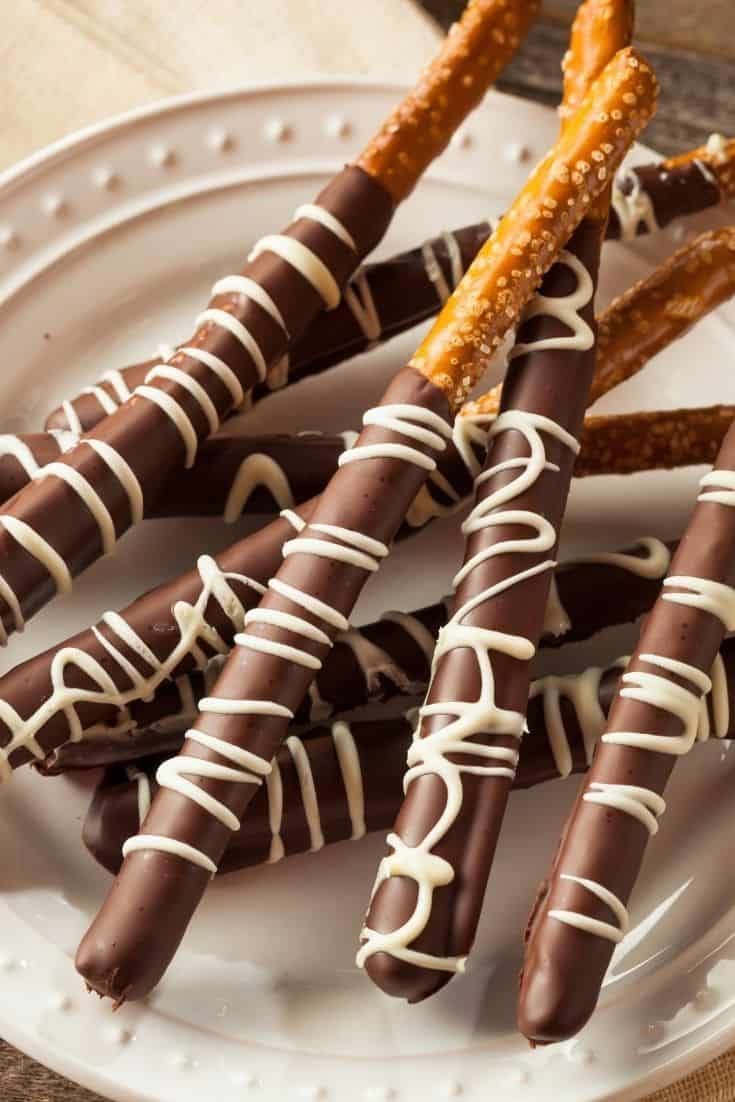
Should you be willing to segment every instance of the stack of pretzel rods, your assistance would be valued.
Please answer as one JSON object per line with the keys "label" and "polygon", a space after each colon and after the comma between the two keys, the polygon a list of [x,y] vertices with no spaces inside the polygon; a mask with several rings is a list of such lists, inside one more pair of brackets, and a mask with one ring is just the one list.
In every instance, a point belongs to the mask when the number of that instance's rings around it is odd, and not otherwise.
{"label": "stack of pretzel rods", "polygon": [[537,11],[538,0],[472,0],[433,63],[354,163],[337,176],[312,204],[301,206],[285,233],[265,236],[256,244],[242,273],[219,282],[208,308],[198,317],[193,338],[164,363],[155,366],[127,400],[59,461],[42,468],[34,482],[16,494],[0,516],[0,616],[8,633],[21,628],[26,618],[58,592],[70,590],[73,577],[100,555],[112,550],[118,536],[142,517],[175,470],[193,465],[200,440],[218,429],[221,419],[240,403],[254,384],[265,381],[268,372],[321,311],[337,307],[345,284],[385,232],[398,205],[408,196],[427,167],[442,152],[459,124],[478,103],[519,44]]}
{"label": "stack of pretzel rods", "polygon": [[624,937],[629,925],[627,906],[649,838],[655,834],[666,805],[662,795],[677,758],[687,753],[696,742],[702,697],[712,689],[718,671],[712,668],[725,633],[735,631],[735,424],[728,430],[712,470],[703,478],[694,513],[670,565],[662,591],[644,625],[633,657],[620,683],[593,765],[573,807],[547,886],[543,889],[530,924],[520,992],[519,1026],[534,1043],[550,1043],[574,1035],[591,1016],[615,945]]}
{"label": "stack of pretzel rods", "polygon": [[[362,933],[357,961],[386,993],[415,1002],[436,992],[464,967],[475,933],[508,796],[518,762],[534,654],[541,636],[558,540],[596,363],[594,301],[601,250],[612,195],[602,147],[565,165],[563,169],[582,189],[593,179],[600,183],[581,221],[522,320],[489,434],[485,464],[475,480],[475,505],[462,530],[466,536],[464,563],[456,578],[452,614],[439,636],[429,687],[407,763],[405,798],[387,842],[391,852],[381,863]],[[634,8],[628,0],[585,0],[575,19],[565,68],[562,140],[574,121],[573,104],[592,83],[601,67],[631,40]],[[630,67],[623,103],[636,113],[650,114],[656,85],[647,63],[627,54]],[[622,119],[624,110],[612,108],[611,116]]]}
{"label": "stack of pretzel rods", "polygon": [[[401,802],[404,765],[414,729],[412,712],[392,719],[346,722],[341,720],[309,730],[303,738],[292,734],[277,755],[269,781],[254,798],[246,825],[233,835],[218,871],[224,873],[277,860],[389,827]],[[547,676],[532,682],[523,755],[512,787],[517,790],[587,770],[602,732],[612,698],[627,660],[623,657],[604,668],[590,667],[579,674]],[[96,791],[84,822],[83,839],[91,854],[112,873],[118,872],[124,841],[138,831],[156,789],[156,761],[125,768],[116,765],[108,771]],[[735,639],[725,639],[714,667],[712,690],[702,700],[697,741],[735,738]]]}
{"label": "stack of pretzel rods", "polygon": [[[169,480],[152,512],[155,516],[221,514],[232,522],[245,511],[263,514],[294,506],[320,492],[334,472],[341,452],[354,441],[354,432],[332,436],[216,436],[202,443],[194,468]],[[590,395],[593,401],[621,383],[735,292],[735,267],[731,262],[735,240],[735,230],[728,227],[703,233],[617,299],[598,319],[598,357]],[[575,473],[626,473],[639,468],[711,461],[723,434],[728,409],[672,412],[588,420]],[[63,432],[0,437],[0,500],[7,500],[45,464],[60,458],[68,442]],[[471,491],[471,476],[455,447],[450,444],[439,459],[440,471],[461,500]],[[466,404],[462,411],[468,418],[498,413],[501,387],[495,387],[480,399]],[[419,506],[407,519],[422,515]]]}
{"label": "stack of pretzel rods", "polygon": [[[287,727],[365,583],[378,568],[405,515],[451,435],[450,421],[573,231],[606,188],[631,143],[651,116],[657,87],[649,66],[632,50],[620,52],[601,74],[555,148],[545,157],[469,269],[410,365],[398,373],[380,405],[366,414],[362,433],[345,457],[300,534],[284,544],[284,561],[257,608],[251,611],[211,695],[200,703],[200,718],[188,734],[182,752],[159,772],[160,786],[140,834],[127,842],[125,860],[105,905],[79,947],[76,966],[92,988],[117,1000],[145,995],[162,976],[250,799],[271,770],[270,763],[287,733]],[[575,164],[595,160],[595,172],[579,176]]]}
{"label": "stack of pretzel rods", "polygon": [[[389,611],[375,622],[341,633],[294,717],[295,723],[307,725],[400,695],[409,697],[426,690],[437,632],[446,624],[448,597],[410,613]],[[625,551],[593,553],[560,565],[556,571],[541,644],[547,648],[585,640],[613,625],[633,622],[653,604],[669,561],[671,547],[657,539],[644,538]],[[222,662],[216,657],[206,668],[164,683],[152,697],[131,702],[110,724],[99,723],[84,728],[80,740],[66,742],[39,760],[39,767],[47,774],[129,760],[180,748],[184,732],[196,718],[197,700],[209,694]],[[67,693],[67,709],[76,704]],[[37,739],[48,737],[42,729]]]}
{"label": "stack of pretzel rods", "polygon": [[[485,221],[439,235],[417,248],[383,261],[366,265],[349,284],[340,304],[331,312],[318,316],[302,338],[296,341],[286,357],[250,393],[255,402],[277,389],[329,368],[431,317],[452,291],[492,227]],[[626,240],[668,226],[671,222],[730,200],[735,193],[735,140],[714,135],[707,145],[658,163],[621,170],[616,177],[606,238]],[[45,428],[80,433],[90,429],[119,406],[145,378],[157,361],[150,360],[106,373],[100,380],[54,410],[46,419]]]}

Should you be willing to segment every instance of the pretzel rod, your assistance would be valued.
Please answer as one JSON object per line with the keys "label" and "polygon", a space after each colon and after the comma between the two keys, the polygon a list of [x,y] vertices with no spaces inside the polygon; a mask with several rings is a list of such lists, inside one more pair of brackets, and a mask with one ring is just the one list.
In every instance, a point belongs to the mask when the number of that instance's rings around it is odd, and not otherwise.
{"label": "pretzel rod", "polygon": [[[79,446],[40,472],[33,484],[21,491],[0,516],[0,617],[7,632],[21,629],[27,617],[56,593],[70,590],[73,577],[102,554],[110,552],[119,536],[143,516],[175,469],[193,465],[200,440],[216,431],[223,416],[239,405],[248,389],[267,374],[320,312],[338,306],[344,285],[387,230],[396,206],[416,182],[424,168],[449,140],[454,128],[477,103],[512,52],[538,5],[534,0],[472,0],[454,34],[399,109],[401,119],[371,142],[355,164],[349,166],[324,189],[315,203],[299,207],[285,233],[266,236],[257,243],[242,274],[217,282],[209,307],[199,316],[193,341],[147,375],[147,380],[117,411],[99,423]],[[457,84],[459,90],[449,108],[442,97]]]}
{"label": "pretzel rod", "polygon": [[[117,1000],[142,997],[157,983],[170,962],[228,841],[287,733],[287,727],[370,574],[376,571],[412,502],[450,437],[449,419],[466,371],[480,370],[482,352],[473,357],[474,367],[445,364],[435,336],[394,380],[379,406],[365,414],[363,431],[322,496],[302,533],[284,547],[284,562],[256,610],[251,612],[210,698],[200,702],[200,718],[188,734],[181,755],[166,765],[166,780],[154,801],[141,834],[130,840],[116,886],[79,947],[76,966],[92,988]],[[581,111],[581,121],[568,124],[565,138],[535,175],[496,232],[503,245],[514,244],[513,263],[539,268],[538,275],[516,277],[498,255],[499,242],[492,237],[445,306],[433,332],[452,330],[471,303],[479,333],[504,333],[577,221],[581,218],[586,201],[605,186],[598,173],[579,187],[568,173],[566,185],[556,179],[567,156],[590,152],[607,135],[606,171],[614,171],[647,112],[637,106],[620,121],[598,122],[598,113],[617,106],[649,71],[635,56],[623,56],[601,76],[597,94]],[[545,244],[524,226],[542,221],[536,207],[552,194],[570,200]],[[165,933],[151,941],[142,935],[140,906],[151,916],[166,913]],[[509,272],[514,284],[510,295],[493,284]],[[507,220],[515,226],[512,234],[502,229]],[[480,286],[487,298],[478,303]]]}
{"label": "pretzel rod", "polygon": [[[383,261],[364,265],[350,282],[340,303],[335,309],[319,315],[303,336],[294,342],[287,355],[271,370],[263,383],[256,383],[246,400],[259,401],[281,388],[321,372],[403,332],[434,315],[452,291],[491,230],[487,221],[436,236],[417,248],[396,255]],[[122,403],[145,378],[157,361],[153,360],[109,373],[69,402],[65,402],[50,414],[45,423],[47,429],[70,430],[78,434],[90,429]]]}
{"label": "pretzel rod", "polygon": [[581,436],[581,450],[574,469],[575,477],[605,474],[624,475],[643,470],[670,469],[691,465],[712,463],[735,416],[735,406],[717,405],[710,407],[601,416],[587,416]]}
{"label": "pretzel rod", "polygon": [[[427,688],[436,636],[446,622],[449,598],[410,613],[388,612],[376,622],[338,634],[333,648],[294,717],[298,725],[314,725],[331,716],[401,696],[412,697]],[[591,554],[558,566],[547,608],[541,647],[555,647],[586,639],[616,624],[633,622],[653,605],[669,562],[669,547],[657,539],[645,538],[623,552]],[[184,733],[197,717],[197,700],[209,695],[223,659],[215,658],[203,672],[196,672],[162,684],[150,700],[132,702],[115,726],[98,723],[75,742],[67,742],[49,753],[39,764],[45,774],[124,761],[180,748]]]}
{"label": "pretzel rod", "polygon": [[[218,870],[222,874],[268,863],[348,839],[354,840],[390,826],[400,805],[406,753],[410,749],[413,727],[411,713],[407,717],[350,722],[339,721],[308,731],[305,737],[291,736],[276,756],[278,781],[260,789],[252,803],[246,826],[233,835]],[[586,771],[604,727],[612,698],[626,660],[622,658],[605,669],[590,667],[580,674],[544,677],[532,683],[523,751],[513,786],[514,790],[533,787],[557,778]],[[157,790],[155,775],[158,761],[110,769],[97,788],[83,824],[83,841],[96,860],[114,874],[119,870],[124,842],[139,830],[143,816]],[[711,693],[702,702],[698,742],[713,737],[728,739],[734,737],[733,712],[735,705],[735,642],[725,639],[719,658],[720,686],[727,686],[714,707]],[[306,775],[312,778],[314,794],[303,785]]]}
{"label": "pretzel rod", "polygon": [[[735,294],[735,228],[727,227],[720,230],[705,232],[676,252],[648,276],[635,284],[615,300],[598,318],[597,361],[590,394],[592,403],[639,371],[649,360],[684,335],[700,320]],[[496,416],[499,410],[502,385],[498,385],[476,400],[466,403],[462,412],[469,416]]]}
{"label": "pretzel rod", "polygon": [[713,665],[725,634],[735,628],[735,429],[732,425],[725,438],[712,471],[703,477],[695,511],[673,558],[660,595],[648,617],[616,698],[591,770],[568,821],[546,893],[533,918],[524,964],[519,1007],[520,1030],[537,1043],[555,1042],[576,1033],[591,1016],[614,947],[626,933],[629,921],[626,909],[650,835],[655,834],[666,805],[662,796],[677,758],[690,750],[696,738],[702,696],[714,686],[715,700],[725,697],[722,681]]}
{"label": "pretzel rod", "polygon": [[[475,506],[462,529],[466,537],[464,565],[456,577],[451,616],[438,641],[428,693],[422,708],[404,782],[406,795],[388,839],[389,855],[381,862],[361,936],[357,962],[386,993],[415,1002],[435,993],[463,968],[473,942],[508,795],[515,774],[531,676],[530,662],[541,636],[558,538],[595,363],[594,299],[606,212],[592,197],[588,216],[579,226],[524,316],[511,357],[498,416],[490,427],[486,462],[475,482]],[[649,67],[628,51],[619,53],[600,79],[623,60],[628,75],[620,103],[635,107],[641,120],[654,109],[656,89]],[[571,166],[582,182],[590,179],[603,152],[594,150]],[[589,18],[607,29],[610,0],[588,0]],[[576,19],[571,50],[576,53],[576,33],[588,39],[588,20]],[[562,141],[574,126],[574,117],[563,120]],[[629,32],[630,20],[620,15],[619,26]],[[624,115],[620,108],[609,107],[611,117]],[[592,102],[598,81],[584,104]]]}

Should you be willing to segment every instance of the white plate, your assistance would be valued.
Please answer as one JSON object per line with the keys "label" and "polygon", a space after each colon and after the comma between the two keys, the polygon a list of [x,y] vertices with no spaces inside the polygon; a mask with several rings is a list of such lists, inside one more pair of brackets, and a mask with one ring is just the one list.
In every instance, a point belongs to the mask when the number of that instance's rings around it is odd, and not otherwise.
{"label": "white plate", "polygon": [[[735,932],[731,764],[716,746],[707,746],[678,768],[667,814],[633,905],[633,930],[621,948],[595,1020],[578,1040],[532,1053],[514,1031],[514,1001],[522,925],[575,784],[561,782],[512,799],[471,969],[431,1002],[412,1009],[382,996],[353,965],[356,937],[382,841],[377,837],[227,878],[213,886],[170,972],[152,998],[117,1013],[85,994],[70,959],[109,882],[80,846],[79,827],[89,793],[89,782],[45,781],[24,770],[1,795],[0,1030],[7,1039],[66,1075],[112,1098],[161,1102],[312,1099],[414,1102],[459,1096],[590,1101],[610,1096],[632,1098],[683,1073],[735,1041]],[[144,111],[70,139],[27,162],[0,181],[0,430],[38,429],[46,410],[104,369],[151,355],[159,342],[182,338],[215,275],[234,269],[258,234],[283,222],[365,139],[399,94],[395,88],[339,83],[200,96]],[[556,132],[553,114],[499,94],[473,119],[397,218],[382,253],[413,245],[428,234],[499,212]],[[5,667],[54,642],[150,585],[188,566],[197,552],[223,547],[235,534],[219,522],[150,522],[126,539],[117,557],[95,565],[67,598],[46,611],[2,659]],[[574,490],[565,545],[620,543],[643,531],[669,535],[681,529],[699,472],[589,481]],[[608,401],[622,408],[735,401],[730,314],[721,312]],[[348,428],[417,339],[415,333],[372,355],[366,371],[356,362],[324,378],[262,404],[249,421],[254,427]],[[357,620],[396,605],[408,608],[445,592],[459,549],[454,525],[447,523],[401,547],[360,606]],[[623,288],[674,247],[666,233],[644,245],[606,250],[604,298]],[[606,652],[626,645],[618,632]]]}

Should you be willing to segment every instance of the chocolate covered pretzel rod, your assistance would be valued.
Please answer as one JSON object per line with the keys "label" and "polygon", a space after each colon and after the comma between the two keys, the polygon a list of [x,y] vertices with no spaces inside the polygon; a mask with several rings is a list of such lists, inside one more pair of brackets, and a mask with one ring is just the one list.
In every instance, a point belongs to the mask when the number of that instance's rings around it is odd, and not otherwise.
{"label": "chocolate covered pretzel rod", "polygon": [[[419,247],[362,267],[348,285],[338,307],[318,316],[303,336],[296,340],[286,356],[268,374],[264,382],[256,384],[250,391],[248,400],[259,401],[276,390],[323,371],[403,332],[434,315],[457,284],[479,248],[492,231],[487,221],[435,236]],[[152,360],[108,373],[73,399],[63,403],[47,417],[45,424],[46,429],[69,430],[79,434],[92,428],[104,417],[115,411],[144,380],[157,361]]]}
{"label": "chocolate covered pretzel rod", "polygon": [[609,720],[590,771],[566,826],[547,889],[538,904],[530,926],[520,993],[519,1026],[536,1043],[552,1043],[575,1034],[591,1016],[615,945],[625,936],[629,921],[626,906],[635,883],[649,838],[655,833],[666,805],[662,795],[677,758],[689,752],[696,739],[702,697],[712,688],[712,668],[725,633],[735,628],[735,425],[726,434],[713,470],[702,479],[697,505],[665,579],[662,592],[645,623],[637,647],[612,706]]}
{"label": "chocolate covered pretzel rod", "polygon": [[[291,735],[277,755],[273,771],[252,802],[246,825],[233,835],[217,872],[224,873],[275,861],[389,827],[401,803],[405,758],[412,741],[413,715],[348,723],[340,720],[311,730],[303,737]],[[532,683],[523,753],[513,785],[514,790],[532,787],[552,779],[586,771],[604,727],[609,707],[627,659],[621,659],[604,669],[592,667],[579,674],[544,677]],[[96,791],[84,821],[83,841],[96,860],[114,874],[119,870],[124,842],[138,831],[157,788],[155,777],[158,760],[109,769]],[[714,668],[712,690],[702,701],[697,741],[732,738],[735,703],[735,639],[725,639]]]}
{"label": "chocolate covered pretzel rod", "polygon": [[[370,574],[377,570],[413,499],[431,471],[450,434],[448,419],[483,372],[492,354],[585,212],[605,186],[605,172],[613,173],[647,116],[652,88],[647,65],[629,52],[612,61],[595,86],[595,93],[569,123],[558,146],[545,158],[468,271],[410,365],[398,374],[379,406],[365,414],[363,431],[320,499],[302,533],[284,547],[284,562],[257,609],[250,614],[210,698],[200,702],[201,717],[188,735],[182,753],[159,772],[161,784],[141,833],[126,844],[126,859],[109,898],[78,949],[77,968],[93,988],[116,999],[141,997],[158,981],[168,965],[226,845],[286,734],[289,723]],[[568,166],[594,154],[603,157],[598,172],[577,182]],[[643,80],[646,88],[643,109],[627,110],[624,97]],[[166,924],[145,922],[161,931],[152,938],[143,935],[140,907],[149,917],[166,913]],[[555,204],[560,213],[549,221],[542,215]]]}
{"label": "chocolate covered pretzel rod", "polygon": [[[427,688],[436,636],[447,620],[448,598],[410,613],[388,612],[376,622],[338,634],[332,650],[295,715],[297,724],[319,723],[333,715],[400,696],[413,696]],[[541,645],[549,648],[584,640],[615,624],[632,622],[653,605],[669,562],[669,546],[654,538],[644,538],[625,551],[593,553],[557,566],[546,615]],[[163,683],[151,698],[131,702],[113,726],[100,723],[82,731],[82,737],[51,751],[38,763],[43,773],[51,774],[70,769],[124,761],[181,747],[183,732],[196,720],[198,699],[209,694],[222,662],[218,657],[203,670]]]}
{"label": "chocolate covered pretzel rod", "polygon": [[[616,299],[598,318],[597,360],[590,392],[591,403],[628,379],[657,354],[687,333],[693,325],[735,294],[735,227],[725,227],[718,230],[705,232],[677,251],[649,275],[635,284]],[[468,416],[495,416],[499,412],[502,386],[498,385],[476,400],[466,404],[462,413]]]}
{"label": "chocolate covered pretzel rod", "polygon": [[[609,205],[609,188],[603,185],[523,318],[504,382],[499,412],[490,427],[487,459],[475,482],[475,505],[462,530],[466,537],[464,563],[456,577],[451,617],[438,638],[430,684],[407,763],[405,798],[387,842],[391,852],[381,863],[361,936],[357,962],[386,993],[415,1002],[435,993],[463,968],[473,942],[508,795],[515,774],[531,675],[530,663],[541,636],[557,544],[595,364],[594,299],[601,248]],[[631,36],[632,5],[586,0],[572,28],[571,55],[583,55],[593,23],[611,53]],[[644,125],[656,101],[655,81],[646,62],[629,55],[629,78],[622,99]],[[599,172],[603,148],[576,159],[566,169],[583,187],[590,178],[609,182],[607,172]],[[562,136],[574,125],[574,115],[562,119]],[[623,117],[622,109],[610,108],[612,118]]]}
{"label": "chocolate covered pretzel rod", "polygon": [[111,551],[120,534],[141,518],[175,469],[193,465],[199,440],[216,431],[223,416],[240,404],[247,390],[266,375],[320,311],[337,307],[345,284],[383,235],[397,206],[411,191],[425,168],[445,147],[457,126],[475,106],[519,44],[537,9],[538,0],[471,0],[463,17],[417,85],[357,159],[329,184],[314,203],[301,206],[285,233],[266,236],[257,243],[242,274],[218,281],[210,306],[198,317],[195,336],[168,361],[156,366],[121,408],[98,424],[77,448],[40,472],[36,481],[10,501],[0,519],[0,616],[7,632],[20,629],[27,617],[58,591],[68,591],[76,574],[101,554]]}

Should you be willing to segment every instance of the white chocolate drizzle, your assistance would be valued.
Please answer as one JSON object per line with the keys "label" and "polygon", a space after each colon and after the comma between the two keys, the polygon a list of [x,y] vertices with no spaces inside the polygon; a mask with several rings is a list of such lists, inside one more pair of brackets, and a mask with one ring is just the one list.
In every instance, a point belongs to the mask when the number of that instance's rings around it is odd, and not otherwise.
{"label": "white chocolate drizzle", "polygon": [[[444,418],[424,407],[405,403],[399,403],[374,407],[366,412],[363,418],[363,426],[375,426],[422,444],[435,452],[443,452],[446,447],[446,440],[451,437],[451,430]],[[411,463],[429,472],[436,470],[436,459],[410,445],[398,442],[386,442],[381,444],[362,445],[358,443],[340,456],[339,466],[343,467],[349,463],[376,458],[392,458]]]}
{"label": "white chocolate drizzle", "polygon": [[576,282],[574,290],[567,295],[552,297],[536,292],[523,314],[522,323],[538,316],[553,317],[572,332],[568,335],[537,339],[528,343],[516,342],[510,354],[510,360],[535,352],[547,350],[587,351],[594,345],[594,334],[590,326],[581,315],[580,311],[591,303],[594,293],[594,286],[589,272],[584,264],[571,252],[563,249],[555,263],[567,267],[574,275]]}
{"label": "white chocolate drizzle", "polygon": [[263,453],[254,453],[241,462],[233,480],[224,507],[223,518],[226,523],[234,523],[242,514],[250,498],[258,487],[262,486],[267,489],[279,509],[289,509],[294,506],[295,500],[289,481],[282,467],[271,457]]}
{"label": "white chocolate drizzle", "polygon": [[[612,206],[617,216],[620,227],[620,240],[625,241],[633,240],[637,236],[641,223],[647,232],[655,232],[659,228],[655,210],[651,197],[645,189],[639,176],[634,170],[629,170],[616,176],[612,192]],[[629,185],[628,193],[622,190]]]}
{"label": "white chocolate drizzle", "polygon": [[[374,891],[388,877],[403,876],[416,882],[417,894],[412,913],[400,927],[384,933],[364,925],[356,963],[361,966],[375,953],[386,952],[407,963],[442,971],[464,971],[465,958],[438,956],[410,948],[424,930],[430,917],[434,890],[453,881],[454,867],[432,851],[447,834],[460,814],[463,798],[463,774],[514,779],[519,756],[516,749],[473,741],[479,735],[501,735],[520,741],[526,724],[524,714],[499,707],[495,699],[495,677],[490,653],[497,652],[521,661],[530,661],[536,650],[527,638],[463,623],[470,613],[504,591],[556,566],[552,558],[514,574],[468,599],[454,614],[440,633],[433,660],[432,678],[442,658],[453,649],[473,650],[480,677],[480,694],[476,701],[439,701],[421,706],[419,724],[408,754],[404,788],[426,774],[440,777],[446,789],[445,804],[436,822],[418,844],[410,847],[395,832],[386,839],[392,852],[381,862]],[[517,470],[511,481],[478,501],[462,529],[467,535],[505,524],[521,525],[533,534],[525,538],[501,540],[478,552],[464,564],[453,581],[456,588],[480,564],[497,555],[512,553],[540,554],[553,549],[557,538],[553,526],[537,512],[504,508],[535,484],[545,471],[559,471],[557,466],[547,461],[542,431],[577,455],[579,441],[551,419],[522,411],[509,410],[496,418],[490,429],[490,438],[507,431],[521,432],[528,446],[529,456],[497,464],[476,476],[476,490],[503,471]],[[424,719],[441,716],[448,721],[428,734],[421,732]]]}
{"label": "white chocolate drizzle", "polygon": [[373,344],[378,341],[382,335],[382,324],[365,269],[360,269],[351,282],[345,289],[344,300],[356,321],[369,345]]}
{"label": "white chocolate drizzle", "polygon": [[580,912],[558,909],[550,909],[547,916],[580,930],[613,942],[617,944],[622,940],[629,928],[629,917],[626,907],[614,893],[596,881],[563,873],[560,879],[577,884],[585,889],[598,900],[608,906],[615,919],[615,923],[609,923]]}
{"label": "white chocolate drizzle", "polygon": [[[264,588],[246,576],[222,572],[215,561],[208,556],[201,556],[197,565],[203,586],[194,605],[179,600],[173,607],[173,616],[179,632],[179,640],[164,660],[160,660],[119,613],[109,612],[101,618],[111,633],[149,667],[150,672],[141,674],[118,648],[97,629],[93,629],[97,639],[115,661],[130,687],[120,690],[107,670],[93,657],[76,646],[63,647],[54,655],[50,670],[52,692],[28,718],[21,717],[10,704],[0,698],[0,720],[9,730],[10,740],[0,751],[0,773],[5,781],[12,775],[9,760],[12,754],[22,749],[41,760],[46,754],[36,738],[57,714],[64,713],[69,729],[69,742],[80,741],[85,733],[83,723],[76,709],[79,704],[89,703],[114,707],[123,713],[130,701],[149,698],[163,681],[168,679],[187,656],[192,656],[196,666],[204,666],[209,656],[199,644],[200,639],[213,652],[223,654],[228,648],[215,628],[206,621],[205,614],[210,600],[214,599],[237,631],[244,624],[245,610],[231,583],[236,581],[261,593]],[[85,689],[65,684],[66,667],[79,669],[93,681],[97,688]]]}

